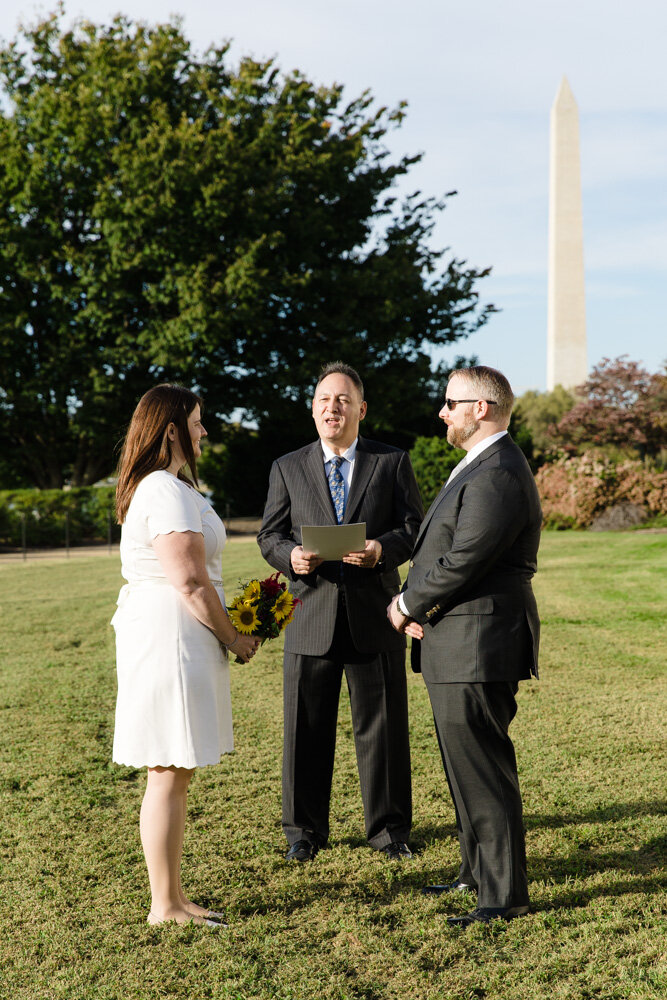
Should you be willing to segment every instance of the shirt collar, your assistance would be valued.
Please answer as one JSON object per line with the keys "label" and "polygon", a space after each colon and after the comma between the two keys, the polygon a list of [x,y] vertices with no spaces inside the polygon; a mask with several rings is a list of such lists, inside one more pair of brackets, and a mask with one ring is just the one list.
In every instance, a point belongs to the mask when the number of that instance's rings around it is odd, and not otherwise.
{"label": "shirt collar", "polygon": [[[348,448],[348,449],[339,456],[351,463],[355,458],[358,441],[358,436],[353,443]],[[325,464],[331,461],[336,455],[322,439],[321,443]]]}
{"label": "shirt collar", "polygon": [[504,430],[495,434],[485,438],[468,451],[466,458],[466,465],[470,464],[473,460],[494,443],[508,434],[508,430]]}

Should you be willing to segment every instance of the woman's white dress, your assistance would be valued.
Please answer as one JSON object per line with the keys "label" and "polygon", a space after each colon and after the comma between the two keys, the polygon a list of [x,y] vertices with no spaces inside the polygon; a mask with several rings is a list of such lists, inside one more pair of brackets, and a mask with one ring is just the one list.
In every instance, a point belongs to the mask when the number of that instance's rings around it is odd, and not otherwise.
{"label": "woman's white dress", "polygon": [[118,690],[113,751],[114,762],[130,766],[174,766],[188,768],[218,763],[222,754],[233,751],[233,742],[229,668],[226,654],[215,636],[189,612],[181,595],[168,583],[151,544],[153,538],[174,532],[193,531],[204,535],[207,571],[224,605],[220,558],[226,539],[225,527],[207,499],[164,469],[149,474],[139,484],[132,499],[121,534],[122,575],[128,582],[121,590],[112,623],[116,632]]}

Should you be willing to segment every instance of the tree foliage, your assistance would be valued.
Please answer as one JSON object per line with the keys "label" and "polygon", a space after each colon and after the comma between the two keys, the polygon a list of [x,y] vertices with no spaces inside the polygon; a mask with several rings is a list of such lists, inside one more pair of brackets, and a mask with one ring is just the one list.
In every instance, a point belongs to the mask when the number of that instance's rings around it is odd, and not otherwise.
{"label": "tree foliage", "polygon": [[283,76],[274,64],[246,58],[230,69],[225,45],[197,57],[176,22],[151,27],[119,17],[106,27],[82,22],[67,31],[54,14],[0,50],[0,76],[3,92],[0,137],[0,428],[15,446],[10,459],[16,475],[43,487],[92,482],[113,468],[113,451],[139,395],[157,381],[176,378],[205,392],[209,417],[245,416],[263,433],[280,427],[288,445],[295,415],[307,420],[305,402],[320,364],[340,356],[365,374],[375,430],[398,429],[412,437],[430,416],[434,383],[442,373],[431,369],[429,350],[466,336],[486,320],[493,306],[480,307],[475,284],[485,273],[430,247],[431,227],[446,203],[416,193],[399,205],[391,189],[419,157],[391,161],[383,142],[389,129],[400,126],[405,109],[376,108],[368,92],[348,103],[340,86],[317,87],[297,72]]}
{"label": "tree foliage", "polygon": [[559,385],[552,391],[542,392],[531,390],[524,393],[517,399],[512,416],[511,432],[516,439],[529,434],[532,444],[532,454],[539,465],[557,449],[556,445],[555,428],[564,415],[572,409],[576,402],[574,394]]}
{"label": "tree foliage", "polygon": [[430,437],[420,436],[416,440],[410,454],[411,461],[420,490],[425,510],[429,507],[437,495],[453,469],[466,454],[464,450],[452,447],[446,440],[446,436]]}
{"label": "tree foliage", "polygon": [[615,359],[604,358],[592,371],[588,380],[578,390],[579,400],[558,422],[555,433],[562,447],[573,455],[593,446],[613,447],[625,452],[638,452],[641,458],[657,456],[667,445],[667,376],[664,372],[652,374],[624,355]]}
{"label": "tree foliage", "polygon": [[110,540],[117,543],[120,536],[120,529],[115,520],[115,487],[109,485],[95,488],[87,487],[65,490],[58,489],[50,490],[31,489],[15,490],[0,490],[0,546],[21,547],[24,538],[28,548],[45,547],[63,548],[67,543],[72,545]]}

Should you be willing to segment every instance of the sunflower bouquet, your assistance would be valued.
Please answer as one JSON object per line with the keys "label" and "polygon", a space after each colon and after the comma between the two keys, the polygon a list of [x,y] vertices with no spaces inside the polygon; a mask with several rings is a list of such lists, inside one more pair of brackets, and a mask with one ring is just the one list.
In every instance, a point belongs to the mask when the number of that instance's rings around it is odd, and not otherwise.
{"label": "sunflower bouquet", "polygon": [[264,580],[253,579],[242,585],[242,590],[227,608],[231,621],[239,633],[260,637],[262,645],[267,640],[278,637],[292,619],[296,606],[302,602],[290,593],[285,582],[279,580],[281,573],[277,572]]}

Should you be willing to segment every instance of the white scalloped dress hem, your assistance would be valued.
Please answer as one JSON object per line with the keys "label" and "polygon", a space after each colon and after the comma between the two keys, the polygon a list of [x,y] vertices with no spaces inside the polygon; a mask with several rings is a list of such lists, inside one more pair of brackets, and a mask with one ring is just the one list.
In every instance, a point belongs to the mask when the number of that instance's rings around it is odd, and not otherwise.
{"label": "white scalloped dress hem", "polygon": [[[128,585],[122,588],[112,623],[116,632],[118,690],[113,751],[113,762],[131,767],[177,767],[190,769],[219,763],[221,757],[234,750],[229,667],[227,656],[214,635],[187,610],[178,592],[168,584],[156,581],[155,585]],[[224,607],[224,592],[216,587]]]}

